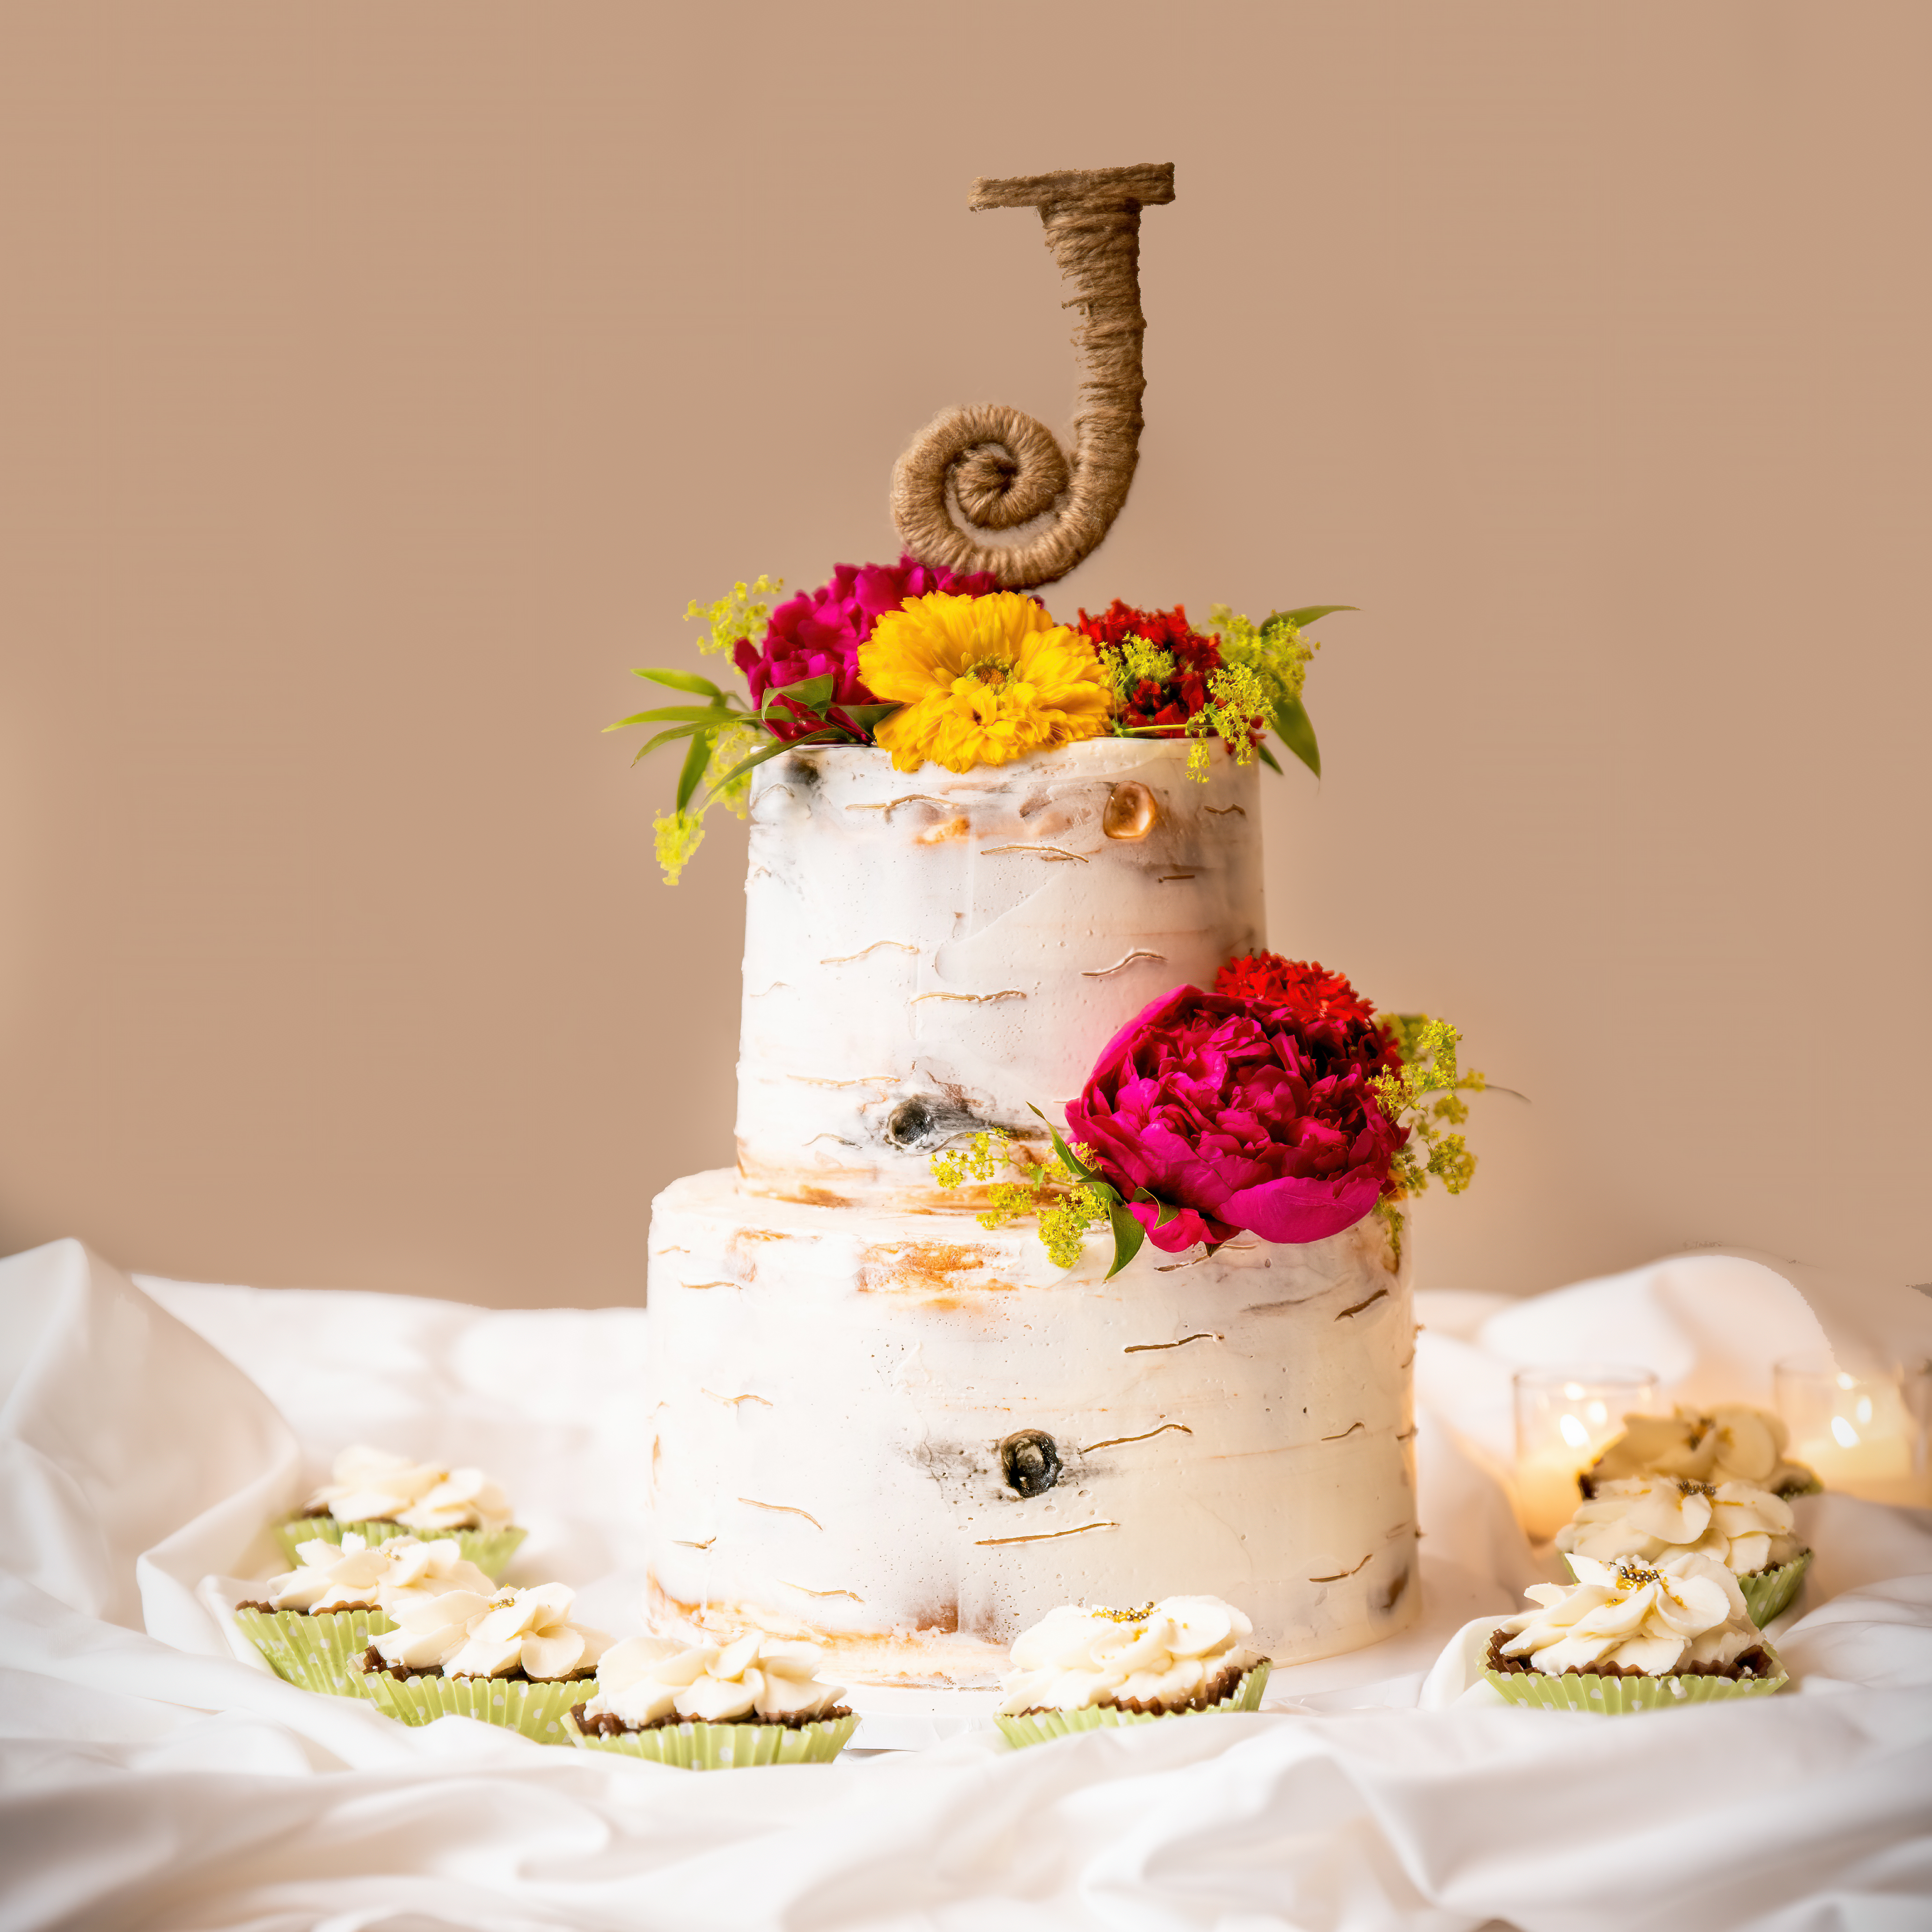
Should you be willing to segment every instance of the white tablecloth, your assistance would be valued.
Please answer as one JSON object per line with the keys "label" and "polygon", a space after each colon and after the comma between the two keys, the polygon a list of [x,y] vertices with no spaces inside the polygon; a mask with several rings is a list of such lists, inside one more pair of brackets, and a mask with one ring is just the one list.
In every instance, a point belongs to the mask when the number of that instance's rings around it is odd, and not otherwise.
{"label": "white tablecloth", "polygon": [[410,1731],[356,1701],[309,1696],[236,1655],[212,1610],[221,1586],[279,1567],[264,1529],[352,1439],[484,1466],[505,1479],[532,1534],[510,1578],[578,1584],[586,1620],[620,1633],[637,1628],[644,1418],[633,1395],[649,1324],[638,1310],[495,1312],[406,1298],[132,1282],[72,1242],[0,1262],[0,1927],[212,1928],[854,1927],[1457,1928],[1922,1928],[1932,1910],[1932,1515],[1826,1496],[1801,1505],[1818,1560],[1796,1610],[1774,1630],[1795,1686],[1777,1699],[1616,1720],[1511,1710],[1468,1681],[1462,1632],[1510,1610],[1540,1568],[1487,1468],[1507,1454],[1510,1366],[1574,1352],[1610,1324],[1683,1394],[1766,1400],[1770,1360],[1830,1338],[1842,1356],[1924,1332],[1918,1298],[1810,1297],[1748,1261],[1696,1257],[1520,1303],[1425,1295],[1418,1361],[1426,1622],[1378,1649],[1280,1673],[1262,1714],[1159,1724],[1014,1754],[986,1730],[872,1700],[861,1742],[940,1742],[818,1767],[703,1776],[534,1744],[458,1718]]}

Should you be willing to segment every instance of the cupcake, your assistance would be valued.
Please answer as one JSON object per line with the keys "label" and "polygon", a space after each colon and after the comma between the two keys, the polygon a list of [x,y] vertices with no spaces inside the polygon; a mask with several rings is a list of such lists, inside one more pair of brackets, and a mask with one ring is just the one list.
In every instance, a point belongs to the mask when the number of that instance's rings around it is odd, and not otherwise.
{"label": "cupcake", "polygon": [[1270,1665],[1249,1645],[1252,1625],[1240,1611],[1214,1597],[1174,1597],[1130,1610],[1068,1606],[1058,1609],[1015,1640],[1010,1653],[1015,1668],[1001,1679],[1004,1698],[996,1722],[1010,1742],[1018,1747],[1078,1732],[1202,1712],[1251,1711],[1258,1708]]}
{"label": "cupcake", "polygon": [[1784,1459],[1789,1432],[1780,1417],[1745,1406],[1731,1406],[1705,1412],[1680,1407],[1672,1417],[1626,1414],[1624,1433],[1608,1444],[1594,1463],[1579,1476],[1579,1487],[1587,1500],[1604,1481],[1652,1474],[1678,1476],[1716,1486],[1733,1481],[1745,1482],[1784,1498],[1816,1492],[1822,1486],[1809,1467]]}
{"label": "cupcake", "polygon": [[422,1462],[360,1444],[344,1450],[333,1464],[332,1480],[315,1492],[299,1516],[277,1526],[277,1533],[292,1557],[302,1542],[319,1537],[337,1542],[351,1532],[372,1544],[407,1532],[457,1538],[464,1558],[494,1578],[500,1576],[528,1532],[511,1523],[511,1507],[500,1486],[478,1469]]}
{"label": "cupcake", "polygon": [[1753,1623],[1736,1578],[1726,1564],[1688,1550],[1651,1564],[1628,1556],[1610,1564],[1579,1554],[1568,1558],[1579,1581],[1572,1587],[1537,1584],[1526,1592],[1539,1608],[1506,1622],[1492,1635],[1485,1676],[1500,1694],[1510,1702],[1551,1708],[1613,1713],[1670,1707],[1680,1703],[1775,1693],[1787,1681],[1781,1664]]}
{"label": "cupcake", "polygon": [[374,1638],[358,1662],[368,1694],[386,1713],[410,1725],[425,1725],[444,1715],[460,1715],[515,1730],[542,1743],[566,1743],[563,1721],[572,1702],[594,1690],[596,1665],[611,1642],[607,1635],[571,1622],[574,1592],[560,1582],[514,1591],[487,1584],[483,1589],[432,1592],[409,1586],[383,1592],[380,1606],[394,1628]]}
{"label": "cupcake", "polygon": [[1608,1564],[1628,1556],[1649,1565],[1686,1552],[1712,1558],[1735,1575],[1754,1621],[1761,1628],[1789,1605],[1810,1562],[1812,1554],[1796,1538],[1790,1504],[1768,1490],[1736,1480],[1714,1485],[1685,1477],[1651,1474],[1602,1480],[1556,1538],[1556,1547],[1568,1557],[1582,1556]]}
{"label": "cupcake", "polygon": [[351,1532],[338,1543],[317,1537],[297,1546],[297,1568],[265,1584],[260,1598],[238,1605],[236,1620],[278,1676],[306,1689],[330,1694],[367,1696],[367,1684],[354,1661],[375,1636],[393,1628],[380,1605],[384,1589],[405,1588],[425,1598],[446,1593],[490,1590],[494,1586],[480,1570],[463,1558],[454,1539],[425,1542],[406,1533],[373,1545]]}
{"label": "cupcake", "polygon": [[599,1664],[598,1694],[572,1708],[566,1724],[580,1747],[620,1752],[656,1762],[699,1770],[830,1761],[844,1747],[859,1720],[842,1702],[842,1688],[818,1678],[823,1651],[808,1643],[784,1641],[755,1631],[726,1646],[682,1646],[657,1638],[633,1638],[613,1647]]}

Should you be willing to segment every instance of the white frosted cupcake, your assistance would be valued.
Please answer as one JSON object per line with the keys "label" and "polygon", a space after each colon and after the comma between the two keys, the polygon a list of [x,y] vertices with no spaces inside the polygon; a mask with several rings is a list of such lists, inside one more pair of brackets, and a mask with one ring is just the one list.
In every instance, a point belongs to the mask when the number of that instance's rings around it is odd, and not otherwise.
{"label": "white frosted cupcake", "polygon": [[1704,1412],[1680,1407],[1672,1417],[1627,1414],[1624,1433],[1612,1441],[1578,1480],[1583,1497],[1590,1499],[1601,1482],[1648,1474],[1674,1475],[1717,1486],[1731,1482],[1744,1482],[1783,1498],[1816,1492],[1822,1486],[1810,1468],[1784,1458],[1789,1432],[1780,1417],[1754,1408],[1738,1404]]}
{"label": "white frosted cupcake", "polygon": [[1605,1479],[1556,1538],[1556,1547],[1568,1558],[1580,1555],[1609,1564],[1628,1556],[1652,1564],[1676,1554],[1695,1553],[1722,1564],[1736,1576],[1755,1624],[1766,1625],[1790,1602],[1812,1558],[1796,1536],[1791,1505],[1771,1491],[1738,1480],[1714,1485],[1684,1477],[1654,1474]]}
{"label": "white frosted cupcake", "polygon": [[614,1646],[600,1662],[597,1694],[574,1708],[568,1725],[580,1744],[692,1769],[734,1768],[771,1764],[829,1762],[844,1747],[859,1720],[840,1701],[844,1689],[817,1676],[824,1653],[816,1646],[753,1633],[725,1646],[682,1646],[658,1638],[634,1638]]}
{"label": "white frosted cupcake", "polygon": [[1628,1556],[1610,1564],[1580,1554],[1568,1559],[1580,1581],[1571,1587],[1537,1584],[1526,1592],[1539,1608],[1506,1622],[1492,1635],[1486,1678],[1509,1701],[1546,1708],[1619,1713],[1730,1697],[1774,1694],[1786,1682],[1782,1665],[1758,1633],[1732,1572],[1710,1556],[1684,1552],[1651,1564]]}
{"label": "white frosted cupcake", "polygon": [[343,1450],[334,1462],[332,1480],[317,1489],[300,1515],[278,1526],[278,1534],[292,1556],[301,1543],[319,1537],[337,1542],[351,1533],[371,1544],[403,1534],[456,1537],[464,1558],[494,1578],[500,1575],[528,1532],[512,1525],[511,1506],[500,1486],[478,1468],[424,1462],[358,1444]]}
{"label": "white frosted cupcake", "polygon": [[425,1542],[406,1533],[373,1546],[352,1532],[338,1544],[321,1538],[308,1540],[297,1546],[297,1568],[262,1585],[260,1597],[238,1606],[236,1621],[280,1677],[308,1689],[330,1694],[367,1696],[368,1687],[354,1660],[375,1636],[392,1627],[381,1606],[383,1591],[406,1586],[423,1597],[494,1587],[481,1570],[463,1559],[454,1539]]}
{"label": "white frosted cupcake", "polygon": [[611,1642],[607,1634],[572,1622],[574,1592],[559,1582],[514,1591],[488,1584],[480,1591],[427,1592],[406,1586],[383,1592],[380,1605],[394,1628],[375,1638],[358,1661],[369,1695],[387,1714],[407,1724],[423,1725],[454,1714],[516,1730],[542,1742],[567,1743],[563,1723],[572,1702],[594,1690],[596,1665]]}
{"label": "white frosted cupcake", "polygon": [[1198,1712],[1257,1709],[1270,1666],[1250,1644],[1253,1626],[1241,1612],[1216,1598],[1173,1597],[1129,1611],[1066,1605],[1016,1639],[1010,1652],[1015,1668],[1001,1678],[1004,1698],[996,1722],[1010,1742],[1019,1747],[1078,1732]]}

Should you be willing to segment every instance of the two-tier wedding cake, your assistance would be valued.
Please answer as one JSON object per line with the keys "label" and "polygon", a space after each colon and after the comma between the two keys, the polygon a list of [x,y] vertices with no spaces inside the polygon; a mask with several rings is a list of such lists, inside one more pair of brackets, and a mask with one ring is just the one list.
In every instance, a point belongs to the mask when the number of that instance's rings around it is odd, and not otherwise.
{"label": "two-tier wedding cake", "polygon": [[652,1605],[663,1628],[798,1627],[830,1648],[842,1670],[988,1681],[1012,1635],[1067,1600],[1127,1603],[1191,1591],[1240,1603],[1278,1663],[1352,1648],[1402,1628],[1417,1611],[1408,1272],[1376,1216],[1317,1243],[1280,1246],[1247,1236],[1174,1255],[1148,1244],[1111,1281],[1102,1240],[1063,1272],[1024,1226],[986,1231],[934,1182],[926,1156],[962,1132],[992,1122],[1023,1132],[1036,1102],[1060,1114],[1108,1038],[1153,999],[1262,943],[1257,767],[1218,759],[1207,784],[1188,780],[1186,743],[1101,736],[1002,768],[898,773],[876,748],[794,751],[758,770],[752,803],[740,1113],[740,1167],[678,1181],[656,1202],[651,1233]]}
{"label": "two-tier wedding cake", "polygon": [[1418,1612],[1407,1202],[1432,1178],[1467,1182],[1454,1029],[1418,1016],[1379,1018],[1341,976],[1264,951],[1258,771],[1270,736],[1318,773],[1313,730],[1300,697],[1322,605],[1250,620],[1220,606],[1204,630],[1178,605],[1057,622],[1036,595],[1097,545],[1127,494],[1141,424],[1140,212],[1173,198],[1172,168],[1140,167],[976,184],[974,207],[1034,206],[1074,291],[1081,394],[1071,449],[1015,410],[981,406],[942,415],[899,462],[892,507],[907,552],[896,566],[839,566],[830,584],[772,608],[763,578],[696,614],[746,677],[749,702],[687,670],[641,672],[686,699],[634,716],[687,747],[674,809],[658,820],[658,852],[674,883],[719,802],[750,818],[736,1168],[678,1180],[656,1202],[650,1240],[650,1617],[661,1634],[809,1636],[847,1678],[963,1684],[994,1682],[1012,1637],[1059,1606],[1205,1596],[1239,1604],[1277,1664],[1358,1647],[1403,1628]]}

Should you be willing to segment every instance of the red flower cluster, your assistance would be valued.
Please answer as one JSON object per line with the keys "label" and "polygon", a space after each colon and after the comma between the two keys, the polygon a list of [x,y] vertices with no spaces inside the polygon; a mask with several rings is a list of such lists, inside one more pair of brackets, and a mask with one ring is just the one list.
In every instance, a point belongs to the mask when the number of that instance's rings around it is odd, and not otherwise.
{"label": "red flower cluster", "polygon": [[[1097,1170],[1120,1193],[1156,1248],[1174,1253],[1198,1241],[1216,1245],[1245,1228],[1272,1243],[1310,1244],[1340,1232],[1370,1212],[1391,1184],[1392,1163],[1409,1134],[1384,1112],[1372,1083],[1376,1066],[1341,1027],[1326,1021],[1303,1025],[1286,1009],[1180,986],[1138,1013],[1104,1048],[1081,1095],[1066,1106],[1069,1137],[1092,1148]],[[1161,1204],[1179,1211],[1160,1226]],[[1144,1190],[1154,1203],[1133,1198]]]}
{"label": "red flower cluster", "polygon": [[1356,992],[1346,977],[1329,971],[1317,962],[1292,961],[1271,952],[1231,958],[1216,973],[1213,991],[1220,996],[1241,999],[1286,1011],[1301,1028],[1327,1028],[1336,1036],[1336,1043],[1370,1070],[1396,1070],[1402,1063],[1394,1040],[1387,1027],[1373,1018],[1373,1004]]}
{"label": "red flower cluster", "polygon": [[1124,695],[1118,722],[1127,727],[1160,728],[1166,735],[1183,735],[1186,722],[1208,702],[1208,677],[1223,663],[1215,640],[1193,631],[1180,604],[1168,611],[1144,611],[1116,600],[1097,618],[1081,609],[1076,628],[1101,652],[1118,649],[1130,637],[1139,638],[1173,656],[1175,674],[1168,680],[1143,679]]}
{"label": "red flower cluster", "polygon": [[753,703],[761,705],[769,691],[830,674],[837,680],[823,711],[813,711],[794,699],[782,699],[766,722],[772,735],[789,742],[824,728],[830,722],[866,743],[873,740],[842,708],[876,701],[857,674],[857,647],[870,637],[878,618],[910,598],[938,592],[978,597],[998,589],[995,578],[987,572],[958,575],[944,566],[930,567],[903,554],[896,566],[836,566],[831,583],[788,600],[772,613],[761,646],[741,638],[734,650],[734,660],[746,677]]}

